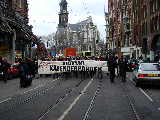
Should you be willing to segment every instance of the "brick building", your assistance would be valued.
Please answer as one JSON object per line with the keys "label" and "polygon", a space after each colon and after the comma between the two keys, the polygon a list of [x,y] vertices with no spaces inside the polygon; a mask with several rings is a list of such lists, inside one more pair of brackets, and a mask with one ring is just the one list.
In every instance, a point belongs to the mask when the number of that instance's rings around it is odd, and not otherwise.
{"label": "brick building", "polygon": [[[18,57],[31,57],[31,48],[33,44],[35,44],[39,45],[39,40],[32,32],[32,26],[29,26],[28,23],[28,7],[27,0],[1,0],[0,3],[0,56],[6,57],[10,62],[15,62],[15,58]],[[44,51],[43,52],[44,54]]]}
{"label": "brick building", "polygon": [[[121,55],[132,57],[132,56],[137,58],[141,56],[145,57],[143,58],[149,57],[152,61],[156,55],[160,55],[160,1],[158,0],[109,0],[109,12],[110,32],[110,41],[112,41],[112,49],[116,54]],[[117,52],[120,51],[120,53]]]}
{"label": "brick building", "polygon": [[158,0],[140,0],[142,1],[137,0],[137,2],[140,2],[141,6],[139,6],[140,29],[140,44],[142,48],[142,52],[144,57],[150,57],[151,60],[153,60],[156,55],[160,55],[160,1]]}

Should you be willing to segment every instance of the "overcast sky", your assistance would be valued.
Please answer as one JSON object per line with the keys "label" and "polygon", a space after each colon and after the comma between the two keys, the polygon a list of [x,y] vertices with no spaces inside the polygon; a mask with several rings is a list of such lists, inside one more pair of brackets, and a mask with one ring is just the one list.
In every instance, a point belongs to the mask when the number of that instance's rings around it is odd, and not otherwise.
{"label": "overcast sky", "polygon": [[[28,0],[29,6],[29,24],[33,25],[33,30],[34,34],[39,35],[47,35],[51,33],[56,32],[56,30],[58,23],[58,19],[59,7],[60,9],[59,4],[61,0]],[[92,16],[93,20],[93,22],[97,25],[99,30],[100,30],[102,38],[103,37],[105,37],[105,26],[104,9],[107,9],[107,1],[109,0],[67,0],[68,4],[69,18],[69,23],[73,24],[86,19],[88,15],[89,16]]]}

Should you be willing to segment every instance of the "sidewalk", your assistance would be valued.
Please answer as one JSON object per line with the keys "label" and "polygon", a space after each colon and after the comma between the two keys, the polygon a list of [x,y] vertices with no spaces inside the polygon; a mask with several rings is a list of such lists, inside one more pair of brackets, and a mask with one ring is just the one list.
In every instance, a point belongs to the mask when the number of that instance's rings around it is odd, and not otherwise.
{"label": "sidewalk", "polygon": [[46,78],[47,77],[42,77],[38,79],[33,79],[32,84],[32,85],[26,88],[20,88],[19,85],[20,84],[19,81],[20,81],[19,78],[14,79],[6,81],[8,82],[6,83],[5,83],[2,81],[0,81],[0,103],[4,100],[9,98],[17,94],[20,94],[36,88],[43,86],[47,83],[52,82],[54,79],[50,77]]}

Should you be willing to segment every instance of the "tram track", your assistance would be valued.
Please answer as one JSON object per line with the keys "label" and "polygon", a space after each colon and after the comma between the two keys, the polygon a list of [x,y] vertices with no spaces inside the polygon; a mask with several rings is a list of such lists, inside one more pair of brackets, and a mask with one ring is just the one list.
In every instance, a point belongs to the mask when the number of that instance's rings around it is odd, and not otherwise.
{"label": "tram track", "polygon": [[130,95],[129,94],[127,91],[128,91],[127,87],[126,87],[125,83],[121,85],[123,91],[125,96],[127,99],[127,100],[132,112],[133,112],[134,118],[134,120],[142,120],[142,119],[139,113],[137,112],[136,107],[134,102],[134,98]]}
{"label": "tram track", "polygon": [[[39,101],[38,104],[43,101],[39,100],[42,98],[43,99],[48,96],[54,96],[52,91],[55,91],[52,89],[58,88],[60,91],[61,87],[59,86],[63,86],[63,90],[61,91],[59,95],[56,92],[55,95],[57,94],[57,101],[56,98],[53,100],[56,105],[56,106],[61,102],[63,101],[66,96],[71,93],[73,89],[69,88],[75,86],[79,87],[78,86],[82,83],[82,80],[78,80],[74,82],[70,86],[70,84],[64,86],[63,83],[64,82],[68,82],[62,79],[64,78],[60,78],[57,82],[52,84],[48,84],[45,86],[40,87],[39,89],[35,89],[32,91],[27,92],[23,94],[18,94],[12,97],[12,100],[8,100],[5,104],[1,104],[0,113],[2,114],[7,112],[10,113],[17,112],[18,110],[19,109],[15,109],[19,106],[26,106],[27,104],[32,105],[30,104],[35,104],[36,107],[36,101]],[[39,114],[43,115],[45,114],[41,112],[44,111],[49,111],[53,106],[53,102],[51,100],[47,100],[49,104],[45,107],[45,105],[43,110],[39,110]],[[41,104],[45,104],[44,102]],[[42,108],[41,106],[40,108]],[[62,92],[63,91],[63,94]]]}
{"label": "tram track", "polygon": [[94,96],[93,96],[89,106],[86,112],[85,113],[85,114],[82,120],[88,120],[89,115],[93,109],[94,107],[95,101],[97,97],[101,90],[102,86],[102,81],[99,80],[99,83],[97,88],[94,94]]}
{"label": "tram track", "polygon": [[[46,117],[49,113],[50,112],[56,109],[58,106],[59,105],[65,101],[65,98],[66,100],[68,96],[72,94],[74,90],[80,86],[83,82],[85,80],[81,79],[80,81],[71,88],[66,89],[64,93],[66,93],[61,95],[60,95],[56,101],[56,103],[51,105],[39,116],[37,120],[41,120]],[[82,94],[81,92],[80,94]]]}
{"label": "tram track", "polygon": [[[3,106],[1,105],[6,106],[6,105],[9,107],[5,107],[5,109],[3,109],[3,111],[7,112],[16,110],[16,108],[20,105],[26,104],[33,101],[34,99],[44,95],[50,90],[56,88],[54,87],[59,86],[61,81],[58,81],[57,83],[53,83],[57,81],[55,81],[51,84],[47,83],[45,86],[41,86],[36,89],[33,89],[23,93],[17,94],[13,96],[9,99],[3,104],[0,105]],[[0,114],[2,110],[1,110],[0,108],[0,112]],[[0,107],[1,108],[3,108],[3,107]]]}

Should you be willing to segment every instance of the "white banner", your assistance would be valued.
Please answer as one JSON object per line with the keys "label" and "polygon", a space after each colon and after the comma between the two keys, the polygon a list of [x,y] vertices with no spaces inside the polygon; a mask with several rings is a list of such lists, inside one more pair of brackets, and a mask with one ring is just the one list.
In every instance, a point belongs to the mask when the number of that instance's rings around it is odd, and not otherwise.
{"label": "white banner", "polygon": [[88,60],[80,60],[64,61],[44,61],[38,60],[38,73],[41,74],[52,74],[61,72],[65,72],[80,71],[105,71],[107,72],[108,70],[107,63],[106,61],[102,61]]}

